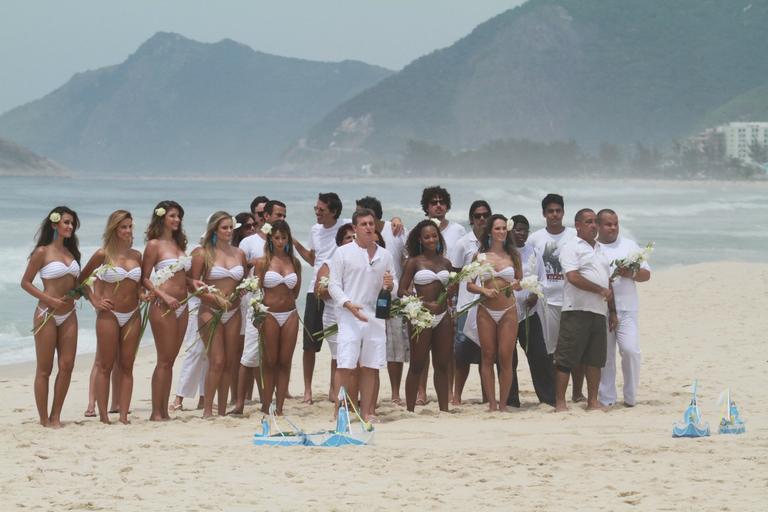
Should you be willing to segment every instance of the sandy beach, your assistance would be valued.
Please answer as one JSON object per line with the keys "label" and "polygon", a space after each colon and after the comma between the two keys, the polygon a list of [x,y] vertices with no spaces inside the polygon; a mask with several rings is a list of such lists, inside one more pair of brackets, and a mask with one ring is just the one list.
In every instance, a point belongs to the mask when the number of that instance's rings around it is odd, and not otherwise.
{"label": "sandy beach", "polygon": [[[381,424],[377,426],[375,446],[330,449],[308,448],[256,448],[250,442],[261,416],[255,405],[246,408],[246,417],[202,420],[196,410],[174,413],[172,422],[149,423],[149,382],[155,359],[153,346],[142,347],[137,363],[131,426],[100,424],[96,418],[83,418],[92,354],[79,357],[62,416],[66,426],[58,431],[38,427],[32,389],[34,364],[2,367],[0,421],[2,436],[0,479],[1,510],[259,510],[444,509],[609,510],[764,510],[768,491],[768,413],[764,399],[768,353],[768,264],[719,262],[672,268],[656,272],[650,282],[640,286],[641,300],[640,325],[643,363],[637,407],[616,406],[608,412],[586,413],[579,403],[564,414],[554,414],[549,406],[537,404],[523,358],[519,369],[522,409],[491,414],[479,402],[479,380],[474,366],[464,396],[472,402],[438,414],[436,399],[413,414],[389,403],[389,382],[382,371]],[[691,380],[699,378],[699,403],[714,435],[700,439],[672,439],[670,430],[688,404]],[[720,412],[716,398],[728,386],[747,423],[747,433],[740,436],[716,435]],[[297,400],[286,403],[286,414],[308,430],[331,427],[332,405],[324,400],[309,407]],[[314,392],[319,399],[327,393],[329,352],[323,349],[317,363]],[[296,351],[291,393],[301,396],[301,354]]]}

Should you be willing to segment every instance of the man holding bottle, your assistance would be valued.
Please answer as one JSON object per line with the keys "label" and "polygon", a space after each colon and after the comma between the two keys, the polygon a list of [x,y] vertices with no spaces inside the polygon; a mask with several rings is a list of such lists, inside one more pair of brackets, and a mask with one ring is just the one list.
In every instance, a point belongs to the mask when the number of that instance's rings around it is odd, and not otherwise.
{"label": "man holding bottle", "polygon": [[330,273],[329,292],[336,303],[342,305],[339,310],[337,344],[337,373],[340,385],[348,389],[353,370],[360,365],[359,384],[361,396],[361,410],[364,419],[369,422],[375,421],[376,379],[379,369],[386,367],[386,340],[385,319],[376,318],[377,299],[382,289],[396,293],[395,268],[392,256],[388,251],[376,244],[376,216],[370,209],[357,209],[352,219],[356,238],[354,242],[337,248],[330,262]]}

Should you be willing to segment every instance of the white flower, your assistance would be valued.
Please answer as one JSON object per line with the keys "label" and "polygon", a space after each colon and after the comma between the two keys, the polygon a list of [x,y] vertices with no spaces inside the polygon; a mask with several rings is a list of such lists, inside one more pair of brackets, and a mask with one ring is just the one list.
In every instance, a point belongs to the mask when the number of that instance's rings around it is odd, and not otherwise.
{"label": "white flower", "polygon": [[233,229],[237,229],[243,225],[241,223],[237,222],[236,217],[232,216],[231,221],[232,219]]}
{"label": "white flower", "polygon": [[328,288],[329,284],[329,277],[327,276],[323,276],[322,278],[321,276],[319,283],[322,288]]}
{"label": "white flower", "polygon": [[522,289],[530,292],[536,294],[540,298],[544,297],[543,291],[536,275],[530,275],[525,277],[519,282]]}
{"label": "white flower", "polygon": [[430,218],[429,220],[431,221],[437,226],[438,230],[439,230],[441,226],[441,222],[439,219],[435,218]]}
{"label": "white flower", "polygon": [[507,220],[506,229],[508,232],[513,230],[514,226],[515,223],[513,219],[509,219]]}
{"label": "white flower", "polygon": [[236,289],[239,291],[244,290],[249,293],[255,292],[259,287],[259,277],[248,277],[239,284]]}
{"label": "white flower", "polygon": [[487,257],[485,253],[480,253],[479,255],[478,253],[476,260],[481,263],[486,261]]}
{"label": "white flower", "polygon": [[61,214],[57,212],[54,212],[49,215],[49,219],[52,223],[56,224],[56,223],[60,222],[61,218]]}
{"label": "white flower", "polygon": [[157,207],[154,212],[157,217],[163,217],[166,213],[166,209],[162,207]]}
{"label": "white flower", "polygon": [[265,222],[261,228],[261,232],[267,235],[270,235],[272,231],[272,226],[270,223],[266,222]]}
{"label": "white flower", "polygon": [[449,273],[449,279],[455,279],[458,274],[454,271],[450,272]]}

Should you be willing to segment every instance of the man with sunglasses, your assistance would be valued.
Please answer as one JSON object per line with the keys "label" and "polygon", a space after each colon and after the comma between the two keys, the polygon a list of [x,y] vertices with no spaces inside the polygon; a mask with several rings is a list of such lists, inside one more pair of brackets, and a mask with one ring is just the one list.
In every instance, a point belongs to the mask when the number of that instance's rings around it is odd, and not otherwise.
{"label": "man with sunglasses", "polygon": [[269,200],[266,196],[258,196],[251,202],[250,209],[252,214],[254,218],[256,223],[255,227],[257,231],[262,227],[265,221],[264,217],[266,204]]}
{"label": "man with sunglasses", "polygon": [[[467,315],[462,315],[456,322],[454,340],[454,359],[455,363],[454,380],[452,391],[452,405],[460,405],[463,389],[470,371],[470,364],[480,364],[480,346],[463,334]],[[470,263],[480,247],[479,237],[483,231],[492,213],[490,205],[484,200],[476,200],[471,205],[469,211],[469,219],[471,230],[458,240],[449,256],[453,266],[458,269]],[[465,283],[461,283],[459,289],[456,310],[460,311],[478,297],[467,291]]]}

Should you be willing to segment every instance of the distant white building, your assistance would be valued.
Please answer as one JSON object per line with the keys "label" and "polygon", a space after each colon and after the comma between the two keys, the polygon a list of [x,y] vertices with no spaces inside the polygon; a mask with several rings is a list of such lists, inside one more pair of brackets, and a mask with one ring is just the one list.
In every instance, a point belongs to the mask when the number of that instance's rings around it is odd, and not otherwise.
{"label": "distant white building", "polygon": [[750,146],[756,142],[764,147],[768,147],[768,122],[733,122],[719,127],[716,130],[724,135],[726,156],[733,158],[737,158],[748,163],[753,163],[750,154]]}

